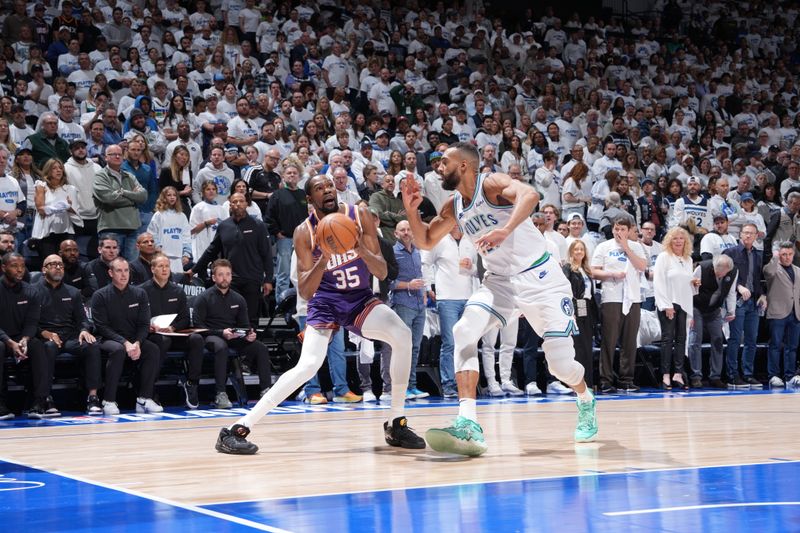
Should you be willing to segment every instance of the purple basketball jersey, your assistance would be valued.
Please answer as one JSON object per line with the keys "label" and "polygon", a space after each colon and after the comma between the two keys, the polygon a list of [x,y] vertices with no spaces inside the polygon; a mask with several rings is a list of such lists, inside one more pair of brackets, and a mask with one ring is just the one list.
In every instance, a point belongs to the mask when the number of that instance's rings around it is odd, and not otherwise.
{"label": "purple basketball jersey", "polygon": [[[343,327],[358,333],[367,313],[380,301],[375,298],[370,285],[370,273],[366,264],[358,255],[355,250],[349,250],[342,254],[332,254],[317,290],[308,303],[307,324],[320,328],[336,329]],[[313,212],[307,220],[312,241],[314,259],[318,258],[322,253],[314,238],[319,221]],[[347,205],[347,216],[360,225],[356,208],[351,205]]]}

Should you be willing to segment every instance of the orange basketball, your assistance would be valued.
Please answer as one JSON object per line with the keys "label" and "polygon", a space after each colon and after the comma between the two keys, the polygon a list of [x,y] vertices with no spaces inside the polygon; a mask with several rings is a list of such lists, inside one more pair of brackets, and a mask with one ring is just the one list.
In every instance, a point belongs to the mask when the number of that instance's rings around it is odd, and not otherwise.
{"label": "orange basketball", "polygon": [[317,227],[316,234],[316,240],[321,249],[330,254],[343,254],[355,247],[358,237],[358,230],[355,222],[345,214],[338,213],[328,215],[321,219]]}

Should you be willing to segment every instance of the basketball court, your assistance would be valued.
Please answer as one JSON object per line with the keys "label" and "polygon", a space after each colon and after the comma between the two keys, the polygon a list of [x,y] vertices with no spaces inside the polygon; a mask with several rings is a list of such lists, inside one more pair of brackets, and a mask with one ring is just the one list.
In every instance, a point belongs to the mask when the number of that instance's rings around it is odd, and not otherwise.
{"label": "basketball court", "polygon": [[[213,451],[219,427],[232,423],[244,410],[174,410],[158,415],[125,414],[107,420],[77,416],[43,421],[16,420],[0,422],[0,506],[6,531],[232,531],[257,530],[274,532],[363,531],[395,532],[556,531],[800,531],[800,424],[800,391],[748,391],[653,392],[598,397],[599,435],[595,443],[575,444],[572,439],[576,413],[573,397],[479,400],[479,415],[490,449],[483,457],[472,458],[389,448],[381,432],[388,408],[379,404],[311,406],[288,401],[255,427],[250,439],[261,447],[255,456],[228,456]],[[457,411],[456,403],[434,399],[409,403],[409,424],[420,433],[448,422]]]}

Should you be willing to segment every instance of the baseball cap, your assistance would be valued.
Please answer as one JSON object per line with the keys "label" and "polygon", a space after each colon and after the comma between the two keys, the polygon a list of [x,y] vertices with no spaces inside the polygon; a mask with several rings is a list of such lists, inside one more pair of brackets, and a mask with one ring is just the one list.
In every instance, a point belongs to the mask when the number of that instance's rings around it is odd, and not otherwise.
{"label": "baseball cap", "polygon": [[380,115],[390,115],[392,114],[388,109],[384,109],[380,111]]}
{"label": "baseball cap", "polygon": [[694,183],[701,184],[702,186],[702,183],[699,177],[695,176],[688,177],[687,184]]}
{"label": "baseball cap", "polygon": [[15,155],[15,156],[19,156],[21,154],[25,152],[29,154],[32,154],[32,152],[30,148],[26,147],[20,147],[16,150]]}
{"label": "baseball cap", "polygon": [[362,148],[369,147],[371,148],[372,147],[372,143],[369,139],[365,138],[360,142],[360,147]]}
{"label": "baseball cap", "polygon": [[713,211],[715,212],[711,213],[711,217],[714,221],[715,222],[718,220],[728,220],[728,215],[720,211]]}
{"label": "baseball cap", "polygon": [[655,182],[652,178],[648,177],[645,177],[641,182],[641,184],[642,186],[647,183],[655,184]]}
{"label": "baseball cap", "polygon": [[225,79],[224,75],[220,73],[215,73],[213,77],[213,81],[224,81]]}
{"label": "baseball cap", "polygon": [[430,154],[429,159],[429,161],[432,162],[437,159],[441,159],[443,155],[443,153],[438,151],[434,151]]}
{"label": "baseball cap", "polygon": [[746,192],[741,195],[740,199],[740,203],[746,201],[755,201],[753,194],[749,192]]}
{"label": "baseball cap", "polygon": [[382,129],[377,131],[375,137],[377,138],[381,136],[389,136],[388,132],[385,130]]}
{"label": "baseball cap", "polygon": [[567,222],[569,222],[575,219],[578,219],[585,223],[583,216],[580,213],[574,212],[567,217]]}
{"label": "baseball cap", "polygon": [[694,161],[694,157],[690,154],[685,154],[681,161],[682,162],[687,162],[685,161],[690,160]]}
{"label": "baseball cap", "polygon": [[448,106],[448,107],[450,110],[454,110],[459,108],[459,106],[457,104],[453,103]]}
{"label": "baseball cap", "polygon": [[779,152],[780,150],[780,148],[776,145],[772,145],[767,149],[770,151]]}
{"label": "baseball cap", "polygon": [[69,146],[70,150],[71,150],[81,145],[86,146],[87,144],[86,140],[80,139],[74,139],[74,140],[70,142]]}

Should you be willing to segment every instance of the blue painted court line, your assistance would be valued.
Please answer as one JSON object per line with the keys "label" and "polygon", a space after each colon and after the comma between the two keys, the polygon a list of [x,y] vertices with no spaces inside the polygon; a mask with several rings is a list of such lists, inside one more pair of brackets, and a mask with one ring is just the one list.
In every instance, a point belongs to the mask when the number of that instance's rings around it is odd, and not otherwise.
{"label": "blue painted court line", "polygon": [[601,474],[557,478],[371,492],[211,505],[207,508],[259,522],[264,522],[297,532],[336,531],[366,531],[383,532],[412,531],[420,533],[498,531],[551,532],[556,531],[607,532],[612,531],[643,532],[757,531],[761,533],[800,531],[800,462]]}
{"label": "blue painted court line", "polygon": [[[172,407],[159,414],[138,414],[134,412],[123,412],[120,416],[108,417],[92,417],[77,413],[64,412],[65,416],[50,419],[30,420],[23,415],[18,416],[14,419],[0,422],[0,429],[58,426],[64,426],[181,420],[233,418],[240,417],[250,411],[246,408],[186,410],[182,408]],[[597,395],[599,402],[613,402],[633,400],[662,400],[666,398],[677,401],[687,399],[706,397],[741,396],[771,394],[800,394],[800,390],[790,390],[777,391],[765,390],[737,391],[707,390],[684,392],[645,391],[641,393],[606,395]],[[377,403],[311,405],[306,403],[294,401],[286,401],[272,411],[269,416],[278,415],[367,411],[384,411],[389,409],[390,405]],[[575,401],[575,397],[570,395],[549,396],[551,397],[478,398],[478,406],[505,405],[509,404],[516,405],[554,403],[570,403]],[[458,401],[430,398],[424,400],[408,401],[405,408],[412,410],[445,407],[457,407]]]}
{"label": "blue painted court line", "polygon": [[220,532],[266,531],[280,533],[284,530],[259,523],[251,523],[244,519],[225,515],[211,510],[178,504],[123,489],[117,489],[70,476],[52,473],[5,461],[0,460],[0,511],[4,530],[12,532],[30,531],[35,532],[69,531],[75,533],[95,531],[130,532],[157,532],[178,531],[182,533],[215,531]]}

